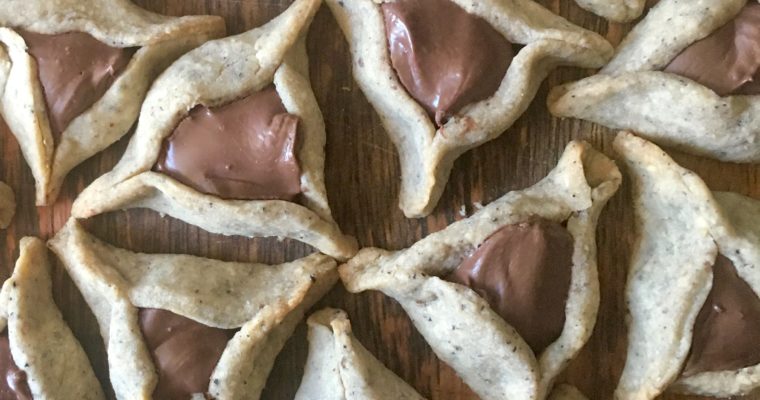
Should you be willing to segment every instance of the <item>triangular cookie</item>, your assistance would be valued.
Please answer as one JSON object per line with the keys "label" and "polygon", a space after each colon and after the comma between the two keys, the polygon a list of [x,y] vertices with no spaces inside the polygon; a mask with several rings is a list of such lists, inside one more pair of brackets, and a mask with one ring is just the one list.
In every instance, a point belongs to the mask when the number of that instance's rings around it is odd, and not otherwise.
{"label": "triangular cookie", "polygon": [[301,383],[295,398],[297,400],[425,400],[414,389],[388,369],[369,352],[353,335],[350,322],[345,312],[341,310],[327,308],[313,314],[308,318],[309,334],[309,354]]}
{"label": "triangular cookie", "polygon": [[579,6],[611,21],[618,22],[625,22],[630,21],[640,16],[644,9],[646,0],[576,0]]}
{"label": "triangular cookie", "polygon": [[[220,261],[184,255],[139,254],[108,245],[89,235],[73,218],[48,244],[58,254],[72,279],[79,288],[97,318],[108,354],[111,382],[118,399],[150,399],[156,389],[163,392],[180,389],[168,386],[194,370],[196,358],[209,359],[211,364],[206,363],[206,384],[199,390],[219,399],[258,399],[275,358],[309,307],[326,293],[337,280],[334,260],[319,253],[292,262],[274,266]],[[163,348],[153,348],[152,342],[162,344],[161,326],[151,328],[151,321],[168,319],[222,342],[216,353],[207,348],[207,340],[194,339],[181,346],[175,342],[173,347],[185,352],[185,364],[179,363],[184,358],[162,353]],[[168,368],[157,368],[157,364],[179,370],[179,377]],[[164,330],[172,333],[171,325]]]}
{"label": "triangular cookie", "polygon": [[[567,65],[594,68],[601,67],[612,55],[612,46],[596,33],[579,28],[530,0],[488,0],[473,2],[462,0],[438,0],[434,3],[416,3],[411,0],[389,2],[368,0],[326,0],[351,47],[354,78],[379,115],[399,154],[401,167],[400,207],[407,217],[422,217],[429,214],[437,203],[448,179],[454,161],[463,153],[501,135],[527,108],[544,78],[558,65]],[[424,75],[430,70],[456,62],[465,65],[476,57],[481,63],[473,70],[440,72],[440,78],[420,78],[419,88],[444,86],[441,80],[456,88],[475,83],[467,79],[474,75],[477,83],[492,78],[492,73],[504,76],[487,90],[483,89],[466,104],[449,110],[448,120],[435,122],[427,107],[412,96],[409,87],[397,73],[403,60],[396,63],[389,48],[388,33],[395,34],[385,26],[401,18],[405,12],[412,12],[411,21],[438,9],[448,10],[415,27],[397,25],[398,31],[427,32],[432,42],[442,41],[440,53],[433,52],[427,65],[411,66],[410,76]],[[428,96],[432,105],[440,105],[445,100],[440,93],[434,91]],[[412,11],[400,10],[396,16],[386,9],[396,4],[406,4]],[[411,45],[403,41],[398,44],[400,54],[409,54]],[[448,47],[455,38],[460,44],[454,51]],[[497,72],[489,70],[497,63],[506,64]],[[429,9],[412,9],[417,5],[429,4]],[[424,48],[435,48],[436,43],[424,43]],[[453,27],[445,18],[457,20]],[[496,54],[496,47],[503,48],[500,55]],[[460,36],[470,34],[469,40]],[[482,47],[480,53],[472,50]]]}
{"label": "triangular cookie", "polygon": [[0,182],[0,229],[4,229],[8,227],[15,214],[16,205],[15,200],[15,196],[12,188],[3,182]]}
{"label": "triangular cookie", "polygon": [[78,164],[114,143],[128,131],[137,118],[141,103],[153,79],[177,57],[209,39],[222,36],[225,32],[223,19],[213,16],[171,17],[150,13],[125,0],[5,0],[0,10],[0,113],[17,139],[36,181],[36,205],[50,205],[55,199],[66,175]]}
{"label": "triangular cookie", "polygon": [[[393,252],[372,248],[364,249],[339,269],[343,282],[351,293],[377,289],[399,302],[440,359],[451,365],[481,399],[536,399],[545,396],[557,375],[588,340],[595,323],[599,300],[599,283],[597,278],[595,234],[597,219],[606,202],[616,191],[621,181],[620,173],[612,161],[583,142],[570,142],[556,168],[545,178],[530,188],[505,194],[468,218],[454,223],[443,230],[430,235],[406,249]],[[553,222],[571,235],[570,261],[565,272],[569,278],[563,324],[560,320],[560,335],[539,354],[534,353],[518,331],[502,318],[481,295],[469,287],[445,280],[489,238],[506,227],[517,226],[537,219]],[[536,296],[549,297],[554,293],[536,293]],[[480,265],[480,270],[489,270],[488,266]]]}
{"label": "triangular cookie", "polygon": [[[3,285],[0,295],[0,324],[2,332],[0,336],[0,352],[1,364],[9,369],[0,372],[3,374],[0,391],[5,394],[9,384],[18,398],[41,398],[54,400],[83,399],[105,399],[102,389],[93,371],[86,354],[66,324],[52,297],[51,267],[44,242],[36,238],[26,237],[20,241],[20,255],[12,275]],[[8,376],[13,368],[20,369],[14,375],[14,386]],[[8,350],[12,354],[11,363],[16,365],[8,366]]]}
{"label": "triangular cookie", "polygon": [[760,97],[756,77],[760,63],[760,4],[755,0],[661,0],[628,35],[617,49],[615,56],[599,75],[553,88],[547,100],[550,111],[557,116],[584,119],[616,129],[629,129],[653,142],[695,154],[732,162],[760,162]]}
{"label": "triangular cookie", "polygon": [[[356,252],[356,240],[342,234],[331,216],[324,181],[324,155],[325,133],[323,120],[309,83],[308,64],[304,39],[310,23],[320,4],[320,0],[296,0],[285,12],[263,26],[238,35],[209,42],[183,56],[159,77],[147,95],[135,133],[123,157],[113,170],[98,179],[82,192],[73,205],[72,214],[81,219],[108,211],[136,207],[150,208],[213,232],[227,235],[287,237],[302,241],[335,258],[346,259]],[[183,124],[214,122],[225,107],[238,105],[242,101],[263,96],[282,103],[274,107],[283,109],[262,132],[243,132],[247,137],[214,140],[214,135],[234,131],[235,119],[247,118],[255,111],[269,107],[243,107],[230,123],[223,121],[218,130],[196,129],[197,134],[186,139],[182,157],[204,157],[199,152],[213,153],[211,159],[183,160],[185,167],[172,166],[168,146],[183,145],[175,140]],[[272,132],[282,132],[274,125],[280,116],[285,116],[284,125],[297,120],[296,143],[290,138],[279,151],[291,150],[289,161],[296,157],[300,173],[277,158],[269,164],[259,165],[256,157],[245,154],[249,145],[267,147]],[[295,176],[297,193],[295,199],[272,192],[272,196],[250,197],[251,192],[266,186],[253,180],[275,177],[273,185],[283,186],[278,171],[289,178]],[[231,161],[224,156],[225,146],[229,146],[229,153],[246,160]],[[249,191],[238,196],[230,191],[240,185]],[[239,173],[251,172],[261,176],[240,178]],[[199,165],[207,166],[208,170],[184,171]],[[171,174],[157,171],[177,167]],[[190,176],[182,182],[176,176]]]}
{"label": "triangular cookie", "polygon": [[[616,399],[653,399],[666,390],[709,396],[726,397],[747,393],[760,385],[760,300],[757,296],[760,290],[760,201],[729,192],[712,192],[696,174],[679,166],[660,148],[629,133],[620,133],[613,145],[625,162],[634,184],[634,204],[639,238],[631,263],[626,291],[626,301],[629,311],[627,360],[616,394]],[[714,350],[721,340],[723,344],[717,354]],[[739,303],[734,296],[746,296]],[[736,324],[723,325],[732,318]],[[726,365],[736,365],[725,370]]]}

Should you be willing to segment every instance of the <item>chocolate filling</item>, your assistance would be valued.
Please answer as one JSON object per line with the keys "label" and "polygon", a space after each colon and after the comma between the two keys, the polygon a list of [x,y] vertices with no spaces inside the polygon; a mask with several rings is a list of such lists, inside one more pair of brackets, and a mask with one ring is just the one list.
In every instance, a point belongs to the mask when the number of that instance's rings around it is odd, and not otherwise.
{"label": "chocolate filling", "polygon": [[211,108],[197,106],[191,110],[189,116],[182,120],[164,143],[154,170],[166,174],[203,193],[216,195],[222,198],[251,200],[276,199],[292,201],[301,193],[301,171],[296,157],[298,117],[287,112],[274,86],[271,85],[263,90],[223,106]]}
{"label": "chocolate filling", "polygon": [[468,286],[485,299],[495,312],[516,329],[537,355],[561,335],[565,321],[565,309],[571,280],[574,243],[573,237],[561,224],[543,219],[537,219],[503,227],[484,241],[477,250],[445,279]]}
{"label": "chocolate filling", "polygon": [[19,368],[12,358],[7,330],[0,334],[0,373],[3,377],[0,381],[0,399],[7,400],[32,400],[31,391],[27,383],[27,378],[25,372]]}
{"label": "chocolate filling", "polygon": [[235,330],[228,330],[210,327],[166,310],[145,308],[139,310],[139,324],[147,345],[153,357],[159,376],[158,384],[153,393],[153,398],[165,400],[187,400],[195,393],[207,393],[211,375]]}
{"label": "chocolate filling", "polygon": [[100,99],[117,78],[126,68],[137,48],[115,48],[102,43],[87,33],[79,32],[72,32],[50,35],[17,30],[26,43],[28,53],[36,60],[39,79],[42,86],[53,136],[58,139],[72,120],[87,110]]}
{"label": "chocolate filling", "polygon": [[760,94],[760,4],[751,0],[743,9],[736,18],[707,37],[689,46],[666,67],[665,71],[677,74],[688,78],[707,86],[721,96],[742,94],[747,95],[753,95]]}
{"label": "chocolate filling", "polygon": [[682,376],[690,376],[703,372],[736,370],[760,363],[760,300],[748,283],[741,278],[732,262],[720,254],[713,266],[713,285],[705,303],[698,314],[694,326],[692,345]]}
{"label": "chocolate filling", "polygon": [[413,98],[425,109],[438,126],[442,125],[452,116],[465,106],[485,99],[493,95],[499,87],[514,56],[511,43],[485,20],[469,13],[450,0],[395,0],[382,3],[381,8],[383,12],[391,62],[402,84]]}

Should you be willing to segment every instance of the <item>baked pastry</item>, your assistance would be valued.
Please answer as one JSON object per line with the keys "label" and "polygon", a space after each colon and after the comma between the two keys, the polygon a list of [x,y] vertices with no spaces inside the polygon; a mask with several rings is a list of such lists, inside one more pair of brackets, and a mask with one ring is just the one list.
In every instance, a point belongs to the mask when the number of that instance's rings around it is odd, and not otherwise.
{"label": "baked pastry", "polygon": [[171,17],[150,13],[125,0],[4,0],[0,9],[0,112],[17,140],[36,181],[36,205],[52,204],[68,172],[81,162],[114,143],[128,131],[138,116],[139,108],[153,79],[178,56],[208,39],[225,35],[224,20],[215,16]]}
{"label": "baked pastry", "polygon": [[653,399],[665,390],[709,396],[728,397],[747,393],[760,385],[760,235],[760,201],[729,192],[712,192],[696,174],[677,165],[668,155],[655,145],[628,133],[620,133],[614,143],[614,147],[626,164],[634,184],[634,203],[639,238],[632,258],[626,291],[626,303],[629,309],[627,360],[616,392],[615,399]]}
{"label": "baked pastry", "polygon": [[646,0],[576,0],[576,3],[583,8],[607,19],[616,22],[628,22],[640,16],[644,9]]}
{"label": "baked pastry", "polygon": [[10,186],[0,181],[0,229],[4,229],[7,228],[12,220],[15,213],[16,206],[14,193]]}
{"label": "baked pastry", "polygon": [[621,181],[621,175],[612,161],[583,142],[570,142],[556,168],[537,184],[527,189],[508,193],[472,215],[422,239],[407,249],[393,252],[372,248],[363,249],[339,270],[344,286],[353,293],[377,289],[398,301],[439,358],[451,366],[481,399],[539,399],[545,397],[557,375],[588,340],[595,323],[599,300],[599,283],[597,278],[595,232],[598,217],[607,200],[615,193]]}
{"label": "baked pastry", "polygon": [[422,217],[429,214],[437,203],[448,179],[454,160],[466,151],[501,135],[527,108],[544,78],[559,64],[592,68],[602,67],[612,54],[612,46],[597,34],[578,27],[530,0],[482,0],[475,2],[460,0],[431,0],[423,2],[412,0],[326,0],[350,45],[355,79],[379,115],[399,154],[401,170],[400,207],[407,217]]}
{"label": "baked pastry", "polygon": [[733,162],[760,162],[760,85],[755,78],[760,76],[760,3],[755,0],[661,0],[622,42],[611,62],[598,75],[552,89],[548,98],[549,111],[558,116],[578,118],[595,122],[616,129],[629,129],[654,142],[695,154]]}
{"label": "baked pastry", "polygon": [[324,122],[310,86],[305,41],[306,32],[321,0],[296,0],[285,12],[265,25],[238,35],[209,42],[183,56],[159,77],[146,97],[135,133],[122,159],[112,171],[100,177],[81,193],[73,205],[72,214],[81,219],[108,211],[135,207],[150,208],[212,232],[228,235],[288,237],[302,241],[335,258],[346,259],[356,252],[356,244],[353,238],[343,235],[331,215],[324,182]]}
{"label": "baked pastry", "polygon": [[118,399],[204,398],[204,392],[216,399],[258,399],[275,358],[309,307],[326,293],[337,280],[336,262],[323,254],[315,254],[289,263],[273,266],[228,262],[183,255],[133,253],[104,243],[86,233],[76,220],[71,219],[48,244],[58,254],[65,268],[95,314],[107,349],[111,382]]}
{"label": "baked pastry", "polygon": [[303,378],[294,400],[425,400],[415,390],[381,363],[353,336],[350,322],[345,312],[341,310],[327,308],[312,314],[308,320],[309,355],[306,364]]}
{"label": "baked pastry", "polygon": [[556,386],[552,391],[547,400],[588,400],[577,388],[566,384],[562,384]]}
{"label": "baked pastry", "polygon": [[101,386],[94,373],[86,354],[64,320],[52,297],[51,268],[44,243],[37,238],[27,237],[20,241],[20,254],[12,275],[3,285],[0,294],[0,366],[0,399],[30,399],[65,400],[73,399],[94,400],[105,399]]}

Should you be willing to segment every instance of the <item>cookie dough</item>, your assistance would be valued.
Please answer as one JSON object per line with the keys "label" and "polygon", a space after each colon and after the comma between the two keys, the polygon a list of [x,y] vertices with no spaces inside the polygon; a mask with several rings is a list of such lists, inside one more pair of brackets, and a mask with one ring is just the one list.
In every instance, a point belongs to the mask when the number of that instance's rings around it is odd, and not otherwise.
{"label": "cookie dough", "polygon": [[[720,83],[712,89],[704,85],[717,80],[711,78],[701,83],[673,72],[677,70],[688,71],[685,67],[674,68],[671,63],[689,49],[725,28],[728,34],[721,33],[726,43],[717,47],[726,53],[719,55],[704,55],[701,62],[710,64],[721,58],[723,67],[713,71],[724,75],[738,72],[745,82],[758,72],[757,56],[754,52],[760,45],[757,40],[755,19],[740,17],[751,22],[743,28],[725,27],[729,24],[740,23],[736,20],[751,6],[758,7],[758,0],[661,0],[628,35],[617,49],[615,56],[599,75],[553,88],[547,100],[550,111],[556,116],[578,118],[598,123],[611,128],[631,130],[643,137],[664,146],[724,161],[754,163],[760,160],[760,95],[747,95],[742,92],[724,94],[725,84]],[[696,79],[698,74],[692,72],[686,75]],[[745,71],[746,66],[755,70]],[[732,62],[737,65],[723,65]]]}
{"label": "cookie dough", "polygon": [[620,133],[614,143],[614,148],[625,163],[634,185],[634,206],[637,219],[636,230],[638,237],[631,262],[626,290],[626,303],[628,307],[628,347],[626,363],[615,395],[615,399],[653,399],[666,390],[707,396],[730,397],[748,393],[760,385],[760,375],[758,339],[760,335],[760,273],[760,202],[735,193],[711,191],[696,174],[679,166],[663,151],[652,143],[628,133]]}
{"label": "cookie dough", "polygon": [[415,390],[378,361],[353,335],[350,322],[345,312],[341,310],[327,308],[314,313],[308,318],[309,334],[309,354],[306,364],[303,378],[295,398],[297,400],[425,400]]}
{"label": "cookie dough", "polygon": [[[508,193],[470,216],[424,238],[405,250],[396,251],[367,248],[339,268],[342,281],[352,294],[368,290],[378,290],[398,301],[439,358],[451,366],[481,399],[534,399],[544,397],[551,389],[555,378],[588,340],[595,324],[599,301],[599,284],[597,276],[595,234],[597,220],[606,202],[617,190],[621,182],[620,172],[612,161],[583,142],[570,142],[554,170],[541,181],[529,188]],[[565,321],[559,337],[538,354],[534,352],[518,330],[499,315],[479,292],[467,286],[445,280],[454,270],[488,238],[504,227],[532,220],[537,218],[564,224],[573,239],[571,278],[565,308]]]}
{"label": "cookie dough", "polygon": [[[491,76],[481,77],[483,73],[496,74],[487,61],[509,63],[502,78],[491,91],[469,96],[469,103],[449,109],[446,118],[431,118],[428,106],[419,101],[425,97],[405,87],[403,74],[397,73],[403,60],[394,61],[393,53],[389,48],[384,13],[390,2],[367,0],[326,0],[328,5],[348,40],[352,57],[354,78],[379,115],[399,154],[401,169],[400,208],[408,218],[415,218],[427,216],[436,205],[448,180],[453,163],[463,153],[499,136],[517,120],[529,106],[541,83],[552,70],[561,65],[598,68],[608,61],[613,51],[611,45],[598,34],[577,27],[530,0],[514,0],[507,3],[497,0],[470,1],[462,0],[445,0],[451,8],[459,9],[458,14],[440,22],[438,28],[425,25],[420,31],[432,29],[450,36],[440,36],[440,58],[462,66],[453,65],[451,69],[462,73],[438,75],[467,77],[474,68],[481,80],[491,80]],[[522,46],[511,58],[501,50],[490,58],[487,52],[499,42],[478,29],[490,30],[505,43]],[[410,67],[415,74],[429,74],[433,79],[441,61],[426,63],[421,59]],[[486,55],[473,51],[487,35],[495,45],[485,48]],[[448,41],[456,42],[458,51],[466,51],[465,56],[449,56]],[[419,82],[423,89],[427,86],[447,86],[435,79],[428,83]],[[467,67],[467,59],[482,60],[479,68]],[[465,31],[474,30],[468,43],[461,38]],[[448,29],[452,18],[457,20],[457,29]],[[470,22],[462,14],[470,14]],[[422,9],[418,13],[424,16],[426,11]],[[466,81],[463,85],[479,83]],[[434,39],[420,38],[434,43]]]}
{"label": "cookie dough", "polygon": [[[299,240],[330,256],[343,260],[353,255],[357,245],[353,238],[343,234],[331,215],[324,182],[324,164],[325,126],[309,81],[305,36],[312,18],[321,4],[319,0],[296,0],[280,15],[264,25],[241,34],[209,42],[183,56],[163,73],[146,96],[136,130],[123,157],[114,169],[96,180],[81,193],[72,206],[72,216],[86,218],[109,211],[132,208],[148,208],[173,217],[213,233],[251,237],[272,236]],[[297,116],[300,139],[296,155],[299,167],[300,192],[294,202],[285,198],[265,196],[258,200],[225,191],[207,190],[220,185],[177,178],[158,163],[165,154],[166,140],[180,129],[180,125],[195,107],[206,107],[205,114],[216,108],[233,105],[242,98],[271,90],[272,84],[286,112],[274,114],[287,117],[280,122],[287,123]],[[248,167],[238,162],[246,156],[242,154],[234,159],[213,160],[218,164],[209,165],[215,177],[228,177],[226,185],[231,181],[241,181],[235,173]],[[276,175],[261,162],[259,175],[264,177]],[[204,175],[185,170],[184,175]],[[209,145],[209,153],[221,151]],[[271,127],[264,130],[265,134],[271,133]]]}
{"label": "cookie dough", "polygon": [[[225,32],[223,19],[215,16],[170,17],[151,13],[136,6],[128,0],[7,0],[0,5],[0,44],[0,113],[17,140],[36,181],[36,205],[48,205],[53,203],[68,172],[83,161],[114,143],[130,129],[137,117],[146,92],[154,79],[174,60],[187,51],[212,38],[223,36]],[[93,54],[104,55],[109,51],[114,51],[114,57],[95,60]],[[47,55],[62,47],[68,50],[64,55]],[[125,50],[121,60],[113,59],[121,49]],[[54,79],[59,73],[67,77],[63,81]],[[99,88],[90,86],[94,80],[98,81]],[[81,62],[82,56],[91,62]],[[105,75],[111,79],[100,80]]]}
{"label": "cookie dough", "polygon": [[[37,238],[27,237],[20,240],[20,254],[11,277],[3,284],[0,296],[0,356],[4,370],[0,371],[0,393],[21,398],[64,400],[74,399],[93,400],[105,399],[101,386],[94,373],[86,354],[64,320],[52,297],[51,267],[44,242]],[[4,358],[12,354],[9,360]]]}
{"label": "cookie dough", "polygon": [[[288,263],[269,266],[260,264],[227,262],[185,255],[136,253],[108,245],[85,232],[76,220],[71,219],[48,244],[58,256],[95,315],[107,350],[111,382],[118,399],[152,399],[157,386],[164,387],[156,370],[166,368],[152,333],[145,311],[162,310],[171,313],[161,317],[177,319],[178,324],[202,329],[218,328],[220,334],[230,336],[207,382],[205,393],[220,399],[258,399],[276,357],[308,308],[323,296],[337,282],[336,261],[324,255],[316,254]],[[181,350],[193,350],[183,346],[169,346]],[[207,346],[207,341],[196,344]],[[170,353],[166,360],[173,360]]]}

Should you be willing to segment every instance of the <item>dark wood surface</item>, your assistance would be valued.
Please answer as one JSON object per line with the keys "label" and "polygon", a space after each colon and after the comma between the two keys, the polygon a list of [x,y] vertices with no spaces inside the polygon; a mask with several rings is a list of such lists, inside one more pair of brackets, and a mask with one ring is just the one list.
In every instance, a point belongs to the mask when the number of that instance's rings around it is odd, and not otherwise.
{"label": "dark wood surface", "polygon": [[[612,131],[589,123],[552,118],[544,106],[548,87],[587,76],[591,71],[563,68],[552,73],[523,117],[501,137],[465,154],[457,161],[447,187],[437,208],[428,219],[406,220],[397,207],[399,169],[396,152],[373,111],[351,77],[346,42],[326,7],[322,7],[311,26],[308,42],[312,81],[328,130],[326,177],[332,213],[344,231],[356,237],[361,245],[400,249],[460,218],[473,212],[475,202],[486,204],[506,192],[532,185],[553,168],[566,143],[572,139],[585,139],[611,156]],[[626,183],[605,209],[597,233],[602,300],[594,336],[558,381],[575,384],[591,399],[610,399],[623,366],[626,344],[623,291],[633,236],[630,186]],[[343,307],[350,316],[356,336],[380,360],[429,399],[477,399],[448,366],[438,361],[421,336],[415,330],[401,308],[393,301],[376,292],[350,296],[338,285],[317,306]],[[151,253],[184,253],[225,260],[277,263],[308,255],[312,249],[297,242],[217,236],[145,209],[101,215],[87,222],[88,229],[97,236],[119,247]],[[82,188],[114,165],[125,148],[128,137],[76,168],[69,176],[57,204],[40,208],[34,207],[34,181],[15,140],[4,124],[0,124],[0,178],[14,187],[19,205],[13,224],[0,234],[0,274],[3,279],[9,275],[18,253],[18,239],[29,234],[48,238],[68,220],[71,202]],[[261,25],[283,10],[290,0],[139,0],[135,2],[152,11],[172,15],[211,14],[224,16],[231,35]],[[59,264],[54,271],[54,294],[63,314],[89,355],[103,384],[108,387],[105,353],[95,319]],[[699,173],[713,189],[735,191],[760,200],[760,167],[733,165],[674,153],[676,160]],[[301,324],[279,357],[269,379],[262,399],[292,399],[300,381],[307,350],[305,323]],[[575,23],[602,34],[616,45],[631,25],[610,24],[577,7],[571,0],[544,0],[539,2]],[[695,397],[664,395],[663,400],[687,400]]]}

